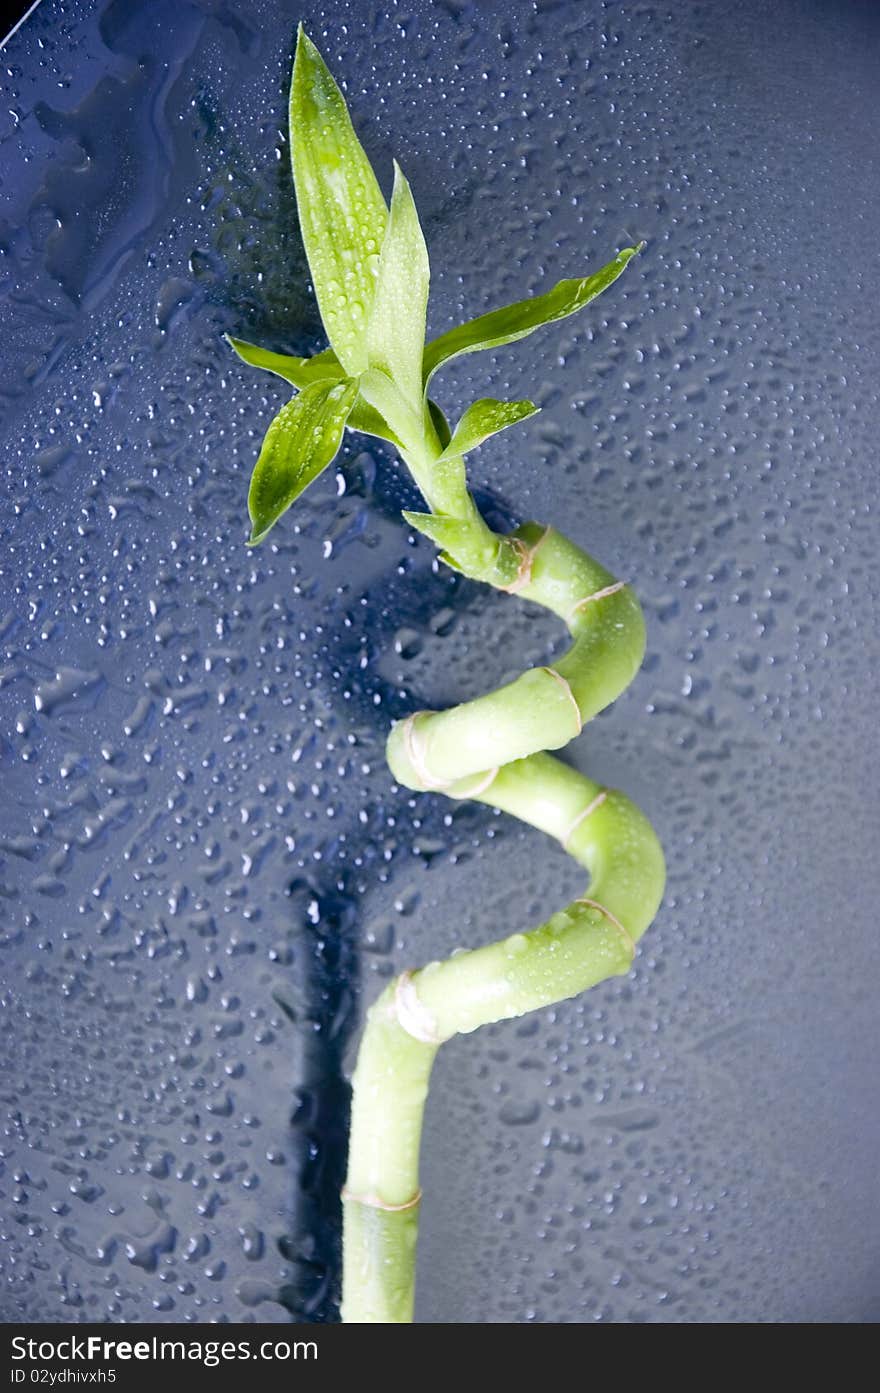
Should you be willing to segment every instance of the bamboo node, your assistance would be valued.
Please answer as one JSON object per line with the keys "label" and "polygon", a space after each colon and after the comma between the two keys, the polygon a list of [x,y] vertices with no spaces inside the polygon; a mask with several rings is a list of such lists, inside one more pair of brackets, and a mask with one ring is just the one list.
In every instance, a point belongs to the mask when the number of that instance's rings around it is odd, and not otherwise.
{"label": "bamboo node", "polygon": [[587,897],[581,897],[574,903],[583,904],[597,910],[607,919],[620,934],[630,951],[631,961],[635,958],[637,949],[635,941],[624,926],[610,910],[599,902]]}
{"label": "bamboo node", "polygon": [[411,765],[420,780],[422,791],[442,790],[449,787],[451,781],[437,780],[430,772],[425,761],[424,752],[417,738],[417,733],[415,723],[419,715],[434,714],[430,712],[415,712],[405,719],[403,733],[404,745]]}
{"label": "bamboo node", "polygon": [[419,1188],[410,1199],[400,1204],[388,1204],[375,1194],[357,1194],[344,1187],[341,1192],[341,1196],[344,1201],[358,1203],[368,1207],[390,1213],[404,1212],[418,1206],[422,1197],[422,1192]]}
{"label": "bamboo node", "polygon": [[584,723],[580,709],[569,682],[554,667],[546,666],[542,669],[549,674],[560,686],[563,690],[568,698],[576,714],[577,729],[575,733],[577,735],[582,731]]}
{"label": "bamboo node", "polygon": [[574,834],[580,825],[584,821],[603,804],[608,795],[608,790],[603,788],[573,820],[564,835],[560,840],[564,850],[568,851],[570,842]]}
{"label": "bamboo node", "polygon": [[586,596],[577,601],[569,613],[568,618],[569,622],[584,606],[617,593],[626,587],[627,581],[617,581]]}
{"label": "bamboo node", "polygon": [[463,800],[477,798],[489,789],[497,776],[499,772],[499,765],[489,770],[488,770],[480,782],[474,787],[463,792],[448,795],[456,800]]}
{"label": "bamboo node", "polygon": [[531,581],[532,567],[535,555],[552,530],[551,525],[546,525],[539,539],[529,548],[521,538],[511,537],[510,541],[520,556],[519,569],[516,577],[509,584],[497,587],[505,593],[514,594],[523,588]]}
{"label": "bamboo node", "polygon": [[419,999],[414,983],[412,970],[405,970],[398,978],[395,988],[394,1001],[397,1020],[401,1027],[416,1040],[429,1045],[438,1045],[444,1042],[445,1037],[437,1032],[435,1019]]}

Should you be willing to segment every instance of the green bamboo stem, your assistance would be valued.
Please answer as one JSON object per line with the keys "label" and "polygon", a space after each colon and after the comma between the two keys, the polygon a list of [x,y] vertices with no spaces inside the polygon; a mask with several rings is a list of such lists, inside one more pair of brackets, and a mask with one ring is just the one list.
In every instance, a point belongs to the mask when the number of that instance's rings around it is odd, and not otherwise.
{"label": "green bamboo stem", "polygon": [[358,1323],[404,1323],[412,1320],[419,1199],[418,1166],[421,1131],[429,1077],[438,1046],[418,1040],[401,1026],[397,1012],[397,982],[391,984],[370,1009],[360,1046],[353,1093],[348,1172],[343,1197],[344,1219],[344,1275],[343,1320]]}
{"label": "green bamboo stem", "polygon": [[[661,847],[647,819],[623,793],[607,790],[544,751],[565,746],[590,718],[616,698],[635,674],[644,650],[644,622],[635,595],[581,549],[552,529],[528,523],[509,538],[495,538],[495,557],[506,547],[505,566],[495,568],[493,583],[548,608],[567,622],[572,647],[553,667],[534,668],[506,686],[446,712],[418,712],[393,728],[388,743],[388,762],[397,781],[414,790],[438,790],[453,798],[469,797],[500,808],[552,835],[590,874],[589,892],[529,932],[514,931],[503,940],[400,975],[369,1010],[353,1081],[349,1167],[344,1196],[343,1319],[348,1322],[404,1322],[412,1319],[419,1201],[418,1160],[422,1121],[431,1068],[439,1045],[453,1036],[572,997],[606,979],[629,972],[639,939],[660,906],[665,874]],[[493,574],[481,535],[472,555],[483,578]],[[516,570],[511,581],[509,557],[516,556]]]}
{"label": "green bamboo stem", "polygon": [[568,625],[574,642],[565,657],[551,667],[537,667],[491,693],[441,713],[417,713],[394,728],[388,743],[388,761],[396,780],[415,790],[441,789],[469,775],[511,762],[540,750],[561,748],[579,733],[584,723],[615,700],[636,673],[644,652],[644,625],[639,605],[630,587],[618,586],[609,572],[554,529],[528,524],[512,535],[526,547],[518,593],[561,616]]}

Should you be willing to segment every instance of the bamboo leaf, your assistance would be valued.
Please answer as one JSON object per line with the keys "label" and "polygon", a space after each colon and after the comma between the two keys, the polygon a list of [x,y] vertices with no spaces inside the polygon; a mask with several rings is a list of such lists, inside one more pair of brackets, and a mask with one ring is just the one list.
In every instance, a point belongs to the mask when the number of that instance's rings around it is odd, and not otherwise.
{"label": "bamboo leaf", "polygon": [[329,349],[310,357],[297,357],[275,352],[227,335],[227,341],[241,360],[250,366],[272,372],[300,389],[320,380],[339,381],[345,379],[345,374],[333,350]]}
{"label": "bamboo leaf", "polygon": [[422,513],[405,510],[402,515],[408,524],[431,540],[444,551],[441,558],[455,569],[460,569],[454,559],[455,553],[460,550],[469,548],[473,541],[473,530],[470,521],[433,513]]}
{"label": "bamboo leaf", "polygon": [[572,314],[590,302],[617,279],[629,261],[642,248],[634,247],[620,252],[613,261],[591,276],[561,281],[549,292],[488,313],[449,331],[426,345],[423,362],[423,378],[426,386],[435,371],[444,363],[463,354],[496,348],[522,338],[543,326]]}
{"label": "bamboo leaf", "polygon": [[429,280],[428,254],[409,184],[395,160],[395,178],[388,223],[379,263],[372,312],[367,334],[367,343],[370,365],[383,371],[396,383],[402,394],[416,410],[420,410],[422,401],[422,368]]}
{"label": "bamboo leaf", "polygon": [[433,513],[422,513],[404,510],[402,515],[409,525],[439,545],[445,547],[467,533],[467,523],[455,518]]}
{"label": "bamboo leaf", "polygon": [[291,156],[301,230],[322,319],[331,343],[346,372],[353,376],[367,368],[368,361],[366,338],[376,282],[375,271],[386,230],[387,210],[373,171],[355,132],[343,97],[317,49],[300,26],[290,96]]}
{"label": "bamboo leaf", "polygon": [[[241,359],[249,365],[272,372],[301,390],[317,381],[337,382],[346,380],[344,372],[332,348],[308,358],[300,358],[271,351],[227,335],[227,341]],[[397,446],[397,438],[378,412],[359,396],[355,402],[346,424],[349,429],[372,435]]]}
{"label": "bamboo leaf", "polygon": [[319,381],[306,387],[282,408],[269,427],[252,476],[248,498],[248,508],[252,524],[250,546],[259,543],[279,518],[311,482],[331,463],[339,448],[346,423],[357,394],[357,384],[354,380],[340,383]]}
{"label": "bamboo leaf", "polygon": [[443,452],[442,459],[465,454],[477,447],[491,436],[537,413],[540,409],[528,400],[505,402],[494,399],[480,399],[469,407],[457,425],[449,442]]}

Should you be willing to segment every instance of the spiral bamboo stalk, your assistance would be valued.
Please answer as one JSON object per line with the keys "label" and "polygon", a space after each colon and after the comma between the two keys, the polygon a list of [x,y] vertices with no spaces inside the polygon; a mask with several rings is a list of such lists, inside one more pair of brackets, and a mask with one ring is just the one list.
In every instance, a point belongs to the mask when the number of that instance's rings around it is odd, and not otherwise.
{"label": "spiral bamboo stalk", "polygon": [[404,1322],[412,1319],[419,1203],[418,1156],[430,1072],[439,1046],[450,1037],[569,998],[609,977],[629,972],[639,939],[655,915],[663,893],[664,863],[660,844],[643,813],[619,791],[605,789],[544,751],[563,747],[628,685],[641,662],[644,646],[643,616],[633,591],[557,531],[529,523],[512,536],[523,545],[519,581],[503,587],[552,611],[567,623],[573,644],[556,666],[534,668],[502,688],[448,711],[416,713],[394,727],[388,741],[388,762],[397,781],[412,789],[483,801],[532,824],[557,840],[590,874],[589,892],[534,929],[398,976],[370,1009],[354,1076],[349,1167],[344,1196],[343,1320],[358,1322]]}

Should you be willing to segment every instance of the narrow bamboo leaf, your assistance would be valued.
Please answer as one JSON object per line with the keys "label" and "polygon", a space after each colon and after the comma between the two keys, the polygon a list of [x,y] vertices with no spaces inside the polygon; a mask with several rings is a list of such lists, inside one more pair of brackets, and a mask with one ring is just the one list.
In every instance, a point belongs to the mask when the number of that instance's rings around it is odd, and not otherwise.
{"label": "narrow bamboo leaf", "polygon": [[491,436],[537,413],[540,409],[528,400],[505,402],[494,399],[480,399],[469,407],[457,425],[441,459],[464,454],[477,447]]}
{"label": "narrow bamboo leaf", "polygon": [[357,394],[357,383],[353,381],[338,383],[319,381],[306,387],[282,408],[269,427],[252,476],[248,498],[248,507],[252,525],[251,546],[260,542],[279,518],[303,491],[332,461],[338,450],[346,423]]}
{"label": "narrow bamboo leaf", "polygon": [[432,513],[423,513],[403,511],[403,517],[409,525],[429,538],[446,551],[454,552],[462,547],[466,547],[472,542],[473,530],[470,521]]}
{"label": "narrow bamboo leaf", "polygon": [[396,382],[402,394],[416,410],[420,410],[422,401],[422,366],[429,281],[429,264],[427,250],[409,184],[395,160],[395,177],[389,217],[378,268],[372,312],[367,334],[367,343],[370,365],[383,371]]}
{"label": "narrow bamboo leaf", "polygon": [[310,357],[299,357],[278,353],[227,335],[227,341],[239,357],[248,365],[274,373],[298,388],[303,388],[319,380],[339,381],[345,378],[345,374],[334,352],[329,349]]}
{"label": "narrow bamboo leaf", "polygon": [[642,248],[634,247],[620,252],[613,261],[592,276],[561,281],[549,292],[488,313],[449,331],[426,345],[423,363],[423,376],[425,385],[440,365],[463,354],[496,348],[523,338],[538,328],[574,313],[595,298],[618,278],[629,261]]}
{"label": "narrow bamboo leaf", "polygon": [[353,376],[368,367],[366,333],[372,309],[378,260],[385,234],[387,210],[373,170],[354,131],[344,99],[318,51],[300,26],[290,96],[291,156],[301,230],[322,319],[332,345],[347,373]]}
{"label": "narrow bamboo leaf", "polygon": [[[299,358],[271,351],[227,335],[227,340],[239,357],[249,365],[274,373],[301,390],[317,381],[336,382],[345,380],[345,375],[332,349],[307,358]],[[377,437],[395,445],[399,443],[393,432],[378,412],[359,396],[353,406],[347,422],[347,428]]]}

